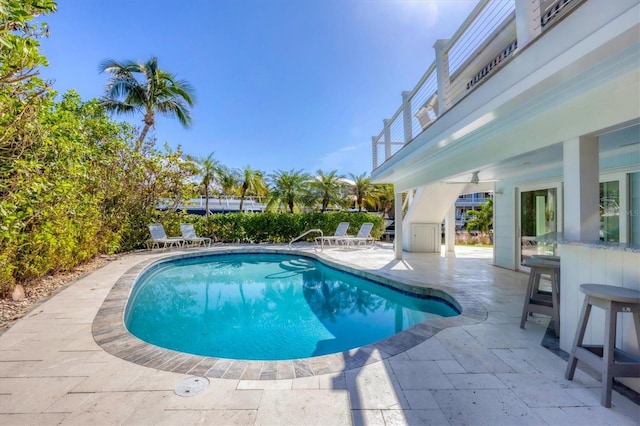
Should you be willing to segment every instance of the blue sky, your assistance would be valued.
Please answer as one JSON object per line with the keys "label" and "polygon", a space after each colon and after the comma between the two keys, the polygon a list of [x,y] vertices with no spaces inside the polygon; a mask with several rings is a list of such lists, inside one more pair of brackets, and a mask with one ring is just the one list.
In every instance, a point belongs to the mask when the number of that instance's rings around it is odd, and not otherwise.
{"label": "blue sky", "polygon": [[[185,153],[204,158],[211,153],[225,166],[241,168],[247,165],[269,173],[279,170],[302,169],[307,172],[337,170],[341,175],[369,173],[371,169],[371,137],[382,131],[382,118],[389,118],[401,104],[401,91],[412,89],[434,59],[433,45],[437,39],[451,37],[477,2],[473,0],[412,1],[399,0],[59,0],[57,13],[37,19],[49,23],[50,37],[41,41],[41,50],[51,64],[40,73],[60,94],[75,88],[85,101],[102,95],[108,76],[98,73],[98,64],[106,59],[147,61],[152,55],[158,58],[160,68],[188,81],[195,88],[197,101],[192,111],[193,125],[186,130],[174,120],[158,118],[155,132],[158,144],[181,145]],[[141,115],[128,120],[141,125]]]}

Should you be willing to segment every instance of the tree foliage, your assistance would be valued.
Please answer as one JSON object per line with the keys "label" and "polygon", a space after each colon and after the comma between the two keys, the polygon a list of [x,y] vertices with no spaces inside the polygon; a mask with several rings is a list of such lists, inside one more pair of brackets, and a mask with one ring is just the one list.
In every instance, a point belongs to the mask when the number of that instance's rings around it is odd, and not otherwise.
{"label": "tree foliage", "polygon": [[357,176],[351,173],[350,176],[354,183],[350,188],[350,192],[355,198],[356,204],[358,211],[362,211],[366,201],[371,200],[374,190],[374,186],[371,182],[370,178],[363,174]]}
{"label": "tree foliage", "polygon": [[[194,222],[199,233],[232,242],[286,242],[312,226],[332,234],[339,221],[349,220],[354,227],[365,221],[373,221],[380,233],[378,218],[367,215],[339,216],[318,213],[290,214],[320,202],[325,210],[334,200],[336,173],[318,173],[331,184],[312,201],[308,200],[310,177],[302,170],[271,174],[271,188],[266,187],[263,173],[247,166],[239,176],[230,173],[210,156],[205,177],[197,162],[185,157],[181,149],[157,148],[156,141],[145,136],[156,112],[174,115],[186,125],[190,122],[189,109],[193,99],[188,84],[158,69],[156,60],[143,64],[103,64],[102,69],[114,73],[106,98],[84,101],[73,90],[58,97],[48,83],[38,77],[39,67],[46,65],[46,59],[39,51],[38,39],[48,34],[47,24],[33,25],[32,18],[56,11],[56,4],[49,0],[0,0],[0,296],[6,295],[16,282],[27,283],[46,274],[70,269],[98,254],[121,252],[143,247],[148,237],[147,224],[161,221],[170,234],[177,234],[179,222]],[[219,193],[230,191],[235,195],[268,197],[270,206],[281,207],[290,213],[215,215],[199,218],[187,217],[176,208],[199,194],[198,175],[202,177],[206,196],[210,187]],[[117,122],[108,115],[110,111],[126,111],[144,111],[145,128],[140,135],[131,124]],[[141,93],[143,83],[150,75],[159,78],[151,92]],[[133,75],[139,72],[146,77],[139,81]]]}
{"label": "tree foliage", "polygon": [[477,230],[485,234],[489,233],[490,228],[493,223],[493,200],[489,198],[482,206],[479,210],[470,210],[466,212],[467,218],[466,226],[467,230]]}
{"label": "tree foliage", "polygon": [[206,157],[202,158],[197,161],[198,165],[198,174],[201,178],[201,183],[205,198],[205,215],[209,215],[209,202],[212,186],[220,175],[222,167],[217,159],[215,159],[213,153],[211,153]]}
{"label": "tree foliage", "polygon": [[272,183],[269,202],[267,204],[267,208],[279,210],[283,207],[286,207],[290,213],[294,213],[296,209],[300,210],[304,205],[305,195],[308,193],[309,187],[310,176],[301,170],[293,170],[287,171],[278,171],[269,176]]}
{"label": "tree foliage", "polygon": [[105,89],[105,95],[100,101],[108,110],[120,114],[127,114],[142,113],[144,126],[136,143],[136,151],[140,148],[150,128],[154,126],[156,113],[177,119],[184,126],[188,128],[191,124],[190,108],[194,105],[195,99],[194,90],[187,81],[177,79],[175,75],[162,70],[158,66],[157,58],[152,57],[145,63],[130,61],[119,62],[112,59],[106,60],[100,64],[99,70],[112,75]]}
{"label": "tree foliage", "polygon": [[329,205],[341,205],[344,200],[344,193],[345,187],[344,176],[338,174],[335,170],[328,173],[318,170],[315,177],[309,182],[310,191],[314,199],[320,200],[322,212],[326,211]]}

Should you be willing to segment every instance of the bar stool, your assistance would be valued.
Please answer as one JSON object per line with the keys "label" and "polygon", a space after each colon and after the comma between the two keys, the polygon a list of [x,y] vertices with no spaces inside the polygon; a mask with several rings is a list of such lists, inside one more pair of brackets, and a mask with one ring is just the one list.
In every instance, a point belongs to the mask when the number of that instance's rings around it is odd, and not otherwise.
{"label": "bar stool", "polygon": [[[632,313],[638,345],[640,348],[640,291],[610,285],[592,284],[582,284],[579,289],[586,295],[584,301],[573,345],[565,374],[565,379],[572,380],[574,375],[578,359],[596,370],[602,372],[601,404],[607,408],[611,408],[611,396],[614,377],[640,377],[640,358],[634,355],[615,348],[617,313],[621,312]],[[604,345],[582,345],[592,305],[605,309],[605,328]]]}
{"label": "bar stool", "polygon": [[[560,262],[543,258],[532,258],[524,261],[523,265],[529,267],[530,271],[521,320],[520,327],[524,329],[526,320],[529,313],[538,313],[551,316],[554,323],[555,336],[559,336],[560,327],[559,306]],[[541,291],[539,287],[541,275],[549,275],[551,283],[551,293],[547,292]]]}

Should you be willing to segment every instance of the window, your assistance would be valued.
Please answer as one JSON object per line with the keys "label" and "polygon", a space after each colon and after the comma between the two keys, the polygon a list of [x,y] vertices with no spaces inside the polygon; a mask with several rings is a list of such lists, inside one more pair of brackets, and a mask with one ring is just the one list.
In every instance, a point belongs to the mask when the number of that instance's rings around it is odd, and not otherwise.
{"label": "window", "polygon": [[629,225],[629,241],[633,244],[640,244],[640,173],[637,172],[629,174],[629,208],[627,214]]}
{"label": "window", "polygon": [[600,182],[600,240],[616,242],[620,241],[620,198],[619,181]]}

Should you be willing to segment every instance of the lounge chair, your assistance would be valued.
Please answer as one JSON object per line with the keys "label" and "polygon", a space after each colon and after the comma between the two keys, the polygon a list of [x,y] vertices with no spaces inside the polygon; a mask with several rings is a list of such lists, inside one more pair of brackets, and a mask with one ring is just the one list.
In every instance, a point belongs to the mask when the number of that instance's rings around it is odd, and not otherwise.
{"label": "lounge chair", "polygon": [[180,225],[182,236],[182,238],[186,244],[192,245],[196,245],[201,246],[199,245],[205,244],[208,248],[211,244],[211,238],[205,237],[197,237],[193,224],[182,224]]}
{"label": "lounge chair", "polygon": [[333,235],[331,236],[315,237],[316,244],[324,246],[325,242],[330,246],[332,245],[332,242],[338,243],[343,237],[347,236],[347,231],[349,227],[349,222],[341,222],[337,227]]}
{"label": "lounge chair", "polygon": [[165,232],[163,225],[159,224],[153,224],[148,226],[151,236],[151,240],[147,241],[147,247],[152,249],[159,248],[162,243],[162,248],[165,248],[175,246],[181,247],[184,241],[181,237],[168,237]]}
{"label": "lounge chair", "polygon": [[371,237],[370,233],[373,228],[373,223],[365,222],[361,226],[358,233],[355,237],[351,236],[347,236],[340,238],[339,242],[347,246],[365,246],[369,245],[372,247],[375,240]]}

